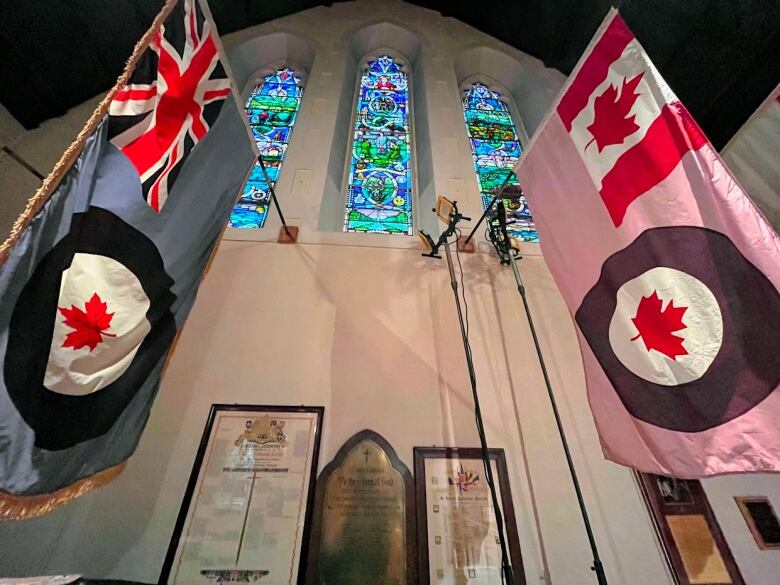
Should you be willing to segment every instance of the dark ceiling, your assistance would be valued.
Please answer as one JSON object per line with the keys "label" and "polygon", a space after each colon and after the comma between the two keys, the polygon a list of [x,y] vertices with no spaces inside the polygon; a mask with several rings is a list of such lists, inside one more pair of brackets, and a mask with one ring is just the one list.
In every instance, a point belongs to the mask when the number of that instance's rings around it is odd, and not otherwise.
{"label": "dark ceiling", "polygon": [[[486,7],[476,0],[419,0],[414,3],[456,18],[530,54],[568,75],[611,4],[617,6],[666,79],[718,148],[723,146],[780,80],[780,4],[779,0],[516,0],[499,0]],[[163,3],[159,0],[2,0],[0,36],[0,102],[28,129],[111,87],[131,50]],[[219,31],[224,34],[328,2],[305,0],[209,0]]]}

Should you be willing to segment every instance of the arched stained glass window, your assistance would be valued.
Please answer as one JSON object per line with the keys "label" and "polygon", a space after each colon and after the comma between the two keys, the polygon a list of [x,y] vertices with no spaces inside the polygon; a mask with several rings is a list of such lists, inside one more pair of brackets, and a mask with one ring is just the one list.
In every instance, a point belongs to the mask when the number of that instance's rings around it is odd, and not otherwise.
{"label": "arched stained glass window", "polygon": [[[488,205],[506,178],[508,170],[515,166],[522,150],[514,123],[507,105],[501,98],[500,94],[482,83],[475,82],[464,91],[463,103],[464,115],[482,200],[484,208]],[[524,199],[518,202],[512,201],[504,201],[507,212],[507,230],[510,236],[526,242],[538,242],[538,235],[529,210]],[[517,180],[513,173],[509,184],[516,184]]]}
{"label": "arched stained glass window", "polygon": [[[273,186],[278,178],[282,162],[285,156],[303,93],[302,80],[290,67],[283,67],[263,79],[250,94],[245,106],[248,119],[259,150],[262,155],[270,182]],[[259,163],[255,163],[240,199],[230,217],[230,227],[239,228],[261,228],[265,222],[270,201],[270,189]]]}
{"label": "arched stained glass window", "polygon": [[412,235],[412,182],[411,169],[408,78],[399,62],[387,54],[366,63],[358,91],[352,150],[350,162],[344,231]]}

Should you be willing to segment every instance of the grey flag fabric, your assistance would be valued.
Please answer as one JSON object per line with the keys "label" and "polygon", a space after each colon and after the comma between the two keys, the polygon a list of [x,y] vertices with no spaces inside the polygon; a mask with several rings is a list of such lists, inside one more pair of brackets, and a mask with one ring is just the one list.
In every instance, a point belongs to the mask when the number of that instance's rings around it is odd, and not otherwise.
{"label": "grey flag fabric", "polygon": [[181,168],[160,212],[147,205],[138,171],[120,149],[108,141],[106,119],[88,139],[81,155],[10,253],[0,273],[0,492],[13,496],[48,494],[123,462],[136,447],[160,383],[161,371],[173,340],[192,307],[208,259],[221,233],[255,156],[242,113],[234,99],[226,99],[215,124],[202,137]]}

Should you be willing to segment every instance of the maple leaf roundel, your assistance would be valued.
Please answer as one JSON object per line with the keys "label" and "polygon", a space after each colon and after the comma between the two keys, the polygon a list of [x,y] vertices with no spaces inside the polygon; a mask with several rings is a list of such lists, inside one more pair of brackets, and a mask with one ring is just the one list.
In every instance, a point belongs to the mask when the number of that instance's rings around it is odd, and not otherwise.
{"label": "maple leaf roundel", "polygon": [[131,365],[151,327],[147,316],[151,303],[138,277],[120,261],[105,255],[80,252],[74,253],[69,266],[61,273],[57,311],[43,386],[54,392],[73,395],[82,395],[101,390],[117,380]]}
{"label": "maple leaf roundel", "polygon": [[780,321],[780,294],[764,274],[748,261],[725,235],[706,228],[688,226],[655,228],[644,231],[634,242],[605,261],[599,280],[584,297],[575,315],[576,322],[627,411],[638,420],[671,430],[694,432],[710,429],[744,414],[765,399],[780,384],[780,338],[772,326]]}
{"label": "maple leaf roundel", "polygon": [[625,282],[617,289],[615,306],[610,320],[608,333],[611,349],[620,362],[634,374],[648,381],[670,387],[693,381],[702,377],[711,365],[721,348],[723,336],[723,320],[717,298],[702,281],[684,271],[664,266],[656,266]]}
{"label": "maple leaf roundel", "polygon": [[35,446],[49,450],[61,450],[102,435],[109,431],[144,384],[155,383],[154,370],[160,367],[176,332],[175,323],[170,309],[175,297],[170,291],[173,281],[167,274],[161,257],[154,243],[145,235],[111,212],[92,206],[87,212],[74,214],[70,230],[40,261],[17,298],[9,326],[8,343],[3,372],[9,396],[21,416],[35,434]]}

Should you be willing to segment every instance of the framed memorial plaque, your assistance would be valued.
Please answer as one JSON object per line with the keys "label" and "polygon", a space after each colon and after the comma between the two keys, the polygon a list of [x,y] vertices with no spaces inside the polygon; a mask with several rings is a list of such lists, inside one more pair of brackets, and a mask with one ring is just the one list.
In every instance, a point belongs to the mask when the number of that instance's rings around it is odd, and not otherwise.
{"label": "framed memorial plaque", "polygon": [[710,506],[704,490],[698,480],[674,478],[646,473],[635,472],[641,492],[649,511],[663,552],[676,585],[745,585],[742,577]]}
{"label": "framed memorial plaque", "polygon": [[227,582],[258,583],[262,585],[297,585],[301,571],[302,559],[306,558],[307,529],[311,515],[324,407],[226,405],[215,404],[211,408],[160,577],[160,584],[210,585]]}
{"label": "framed memorial plaque", "polygon": [[[415,476],[418,510],[418,528],[420,585],[492,585],[502,582],[501,569],[501,552],[491,496],[485,477],[481,448],[414,448],[415,464]],[[501,510],[507,527],[506,539],[516,583],[525,584],[524,573],[504,451],[500,449],[490,449],[489,454],[494,479],[497,485]]]}
{"label": "framed memorial plaque", "polygon": [[417,585],[417,560],[415,518],[414,485],[411,474],[387,441],[373,430],[363,430],[347,440],[330,463],[324,468],[317,481],[315,510],[312,526],[306,577],[306,585]]}
{"label": "framed memorial plaque", "polygon": [[767,496],[743,496],[734,498],[760,550],[780,550],[780,522]]}

